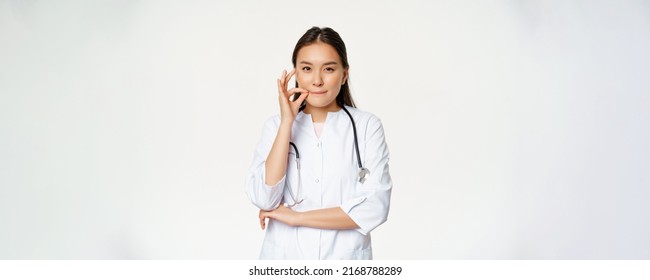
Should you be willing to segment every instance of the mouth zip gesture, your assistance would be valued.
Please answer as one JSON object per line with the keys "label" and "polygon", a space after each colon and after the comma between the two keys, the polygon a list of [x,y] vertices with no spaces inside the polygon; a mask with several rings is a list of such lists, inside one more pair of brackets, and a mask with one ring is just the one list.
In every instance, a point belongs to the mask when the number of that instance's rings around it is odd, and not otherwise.
{"label": "mouth zip gesture", "polygon": [[[293,122],[299,111],[300,106],[307,97],[309,95],[309,91],[301,88],[296,87],[296,88],[287,89],[288,83],[291,78],[295,73],[295,69],[288,73],[286,70],[283,70],[281,77],[277,80],[281,118],[283,122],[286,121]],[[297,93],[301,93],[295,100],[291,100],[291,96]]]}

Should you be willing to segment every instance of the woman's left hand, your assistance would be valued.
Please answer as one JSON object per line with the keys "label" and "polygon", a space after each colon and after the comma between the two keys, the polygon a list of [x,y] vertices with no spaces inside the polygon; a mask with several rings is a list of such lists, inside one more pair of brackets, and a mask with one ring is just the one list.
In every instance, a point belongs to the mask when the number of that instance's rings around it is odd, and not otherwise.
{"label": "woman's left hand", "polygon": [[264,230],[266,226],[266,218],[273,219],[291,226],[297,226],[298,222],[299,215],[300,213],[293,210],[281,204],[279,207],[273,210],[269,211],[259,210],[259,219],[261,227]]}

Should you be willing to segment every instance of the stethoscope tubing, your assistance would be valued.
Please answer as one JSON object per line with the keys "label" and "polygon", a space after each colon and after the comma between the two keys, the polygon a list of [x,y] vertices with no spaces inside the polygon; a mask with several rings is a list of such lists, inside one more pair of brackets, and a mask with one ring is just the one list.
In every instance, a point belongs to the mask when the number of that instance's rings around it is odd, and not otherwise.
{"label": "stethoscope tubing", "polygon": [[357,158],[358,163],[358,167],[361,169],[363,168],[362,165],[360,155],[358,142],[357,135],[356,126],[355,122],[353,118],[347,109],[343,106],[342,107],[342,108],[349,117],[351,121],[353,129],[354,137],[354,141]]}
{"label": "stethoscope tubing", "polygon": [[[298,186],[297,195],[294,194],[291,186],[287,185],[289,194],[294,202],[291,204],[285,203],[285,206],[290,208],[304,201],[304,198],[300,198],[301,187],[300,166],[300,156],[299,151],[297,147],[294,142],[289,142],[290,146],[294,149],[295,153],[295,157],[298,173]],[[365,179],[365,176],[369,173],[368,169],[364,168],[362,164],[360,154],[358,141],[357,136],[356,124],[352,116],[345,106],[341,106],[341,107],[349,117],[351,121],[353,129],[354,137],[354,142],[357,160],[359,168],[359,182],[364,183]],[[299,200],[295,199],[298,198]]]}

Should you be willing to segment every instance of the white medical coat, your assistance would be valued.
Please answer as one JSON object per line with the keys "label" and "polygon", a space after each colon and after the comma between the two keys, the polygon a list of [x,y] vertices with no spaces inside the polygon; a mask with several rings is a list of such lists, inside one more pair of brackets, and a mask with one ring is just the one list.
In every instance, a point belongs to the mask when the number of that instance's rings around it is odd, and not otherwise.
{"label": "white medical coat", "polygon": [[[358,181],[358,166],[352,124],[349,117],[343,110],[328,113],[320,139],[316,136],[311,115],[301,112],[296,116],[291,133],[291,140],[297,147],[300,155],[302,188],[300,198],[305,198],[301,204],[297,204],[293,209],[300,212],[317,209],[339,207],[355,221],[359,228],[350,230],[332,230],[303,227],[293,227],[275,220],[270,220],[267,225],[266,233],[260,256],[261,259],[372,259],[372,252],[370,232],[385,221],[388,215],[392,184],[389,172],[389,151],[387,147],[381,122],[375,115],[350,107],[346,106],[356,123],[359,147],[362,163],[370,172],[363,184]],[[277,133],[280,123],[280,116],[276,115],[265,122],[261,138],[255,151],[254,158],[246,178],[246,192],[252,203],[261,209],[268,210],[275,209],[283,202],[294,203],[287,188],[292,187],[294,194],[298,195],[298,177],[293,148],[289,147],[287,174],[274,186],[265,185],[265,162]]]}

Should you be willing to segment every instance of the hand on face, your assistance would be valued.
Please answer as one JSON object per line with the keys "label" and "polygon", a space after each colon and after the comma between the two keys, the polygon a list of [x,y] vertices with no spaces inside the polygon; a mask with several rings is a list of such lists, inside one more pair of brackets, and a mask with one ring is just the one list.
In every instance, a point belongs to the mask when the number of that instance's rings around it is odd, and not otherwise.
{"label": "hand on face", "polygon": [[[288,83],[290,79],[295,73],[295,69],[288,73],[284,69],[281,76],[277,81],[279,97],[279,101],[282,121],[294,122],[295,118],[299,111],[300,106],[310,93],[306,90],[301,88],[294,88],[287,90]],[[291,96],[299,91],[302,94],[295,100],[291,102]]]}
{"label": "hand on face", "polygon": [[301,88],[307,89],[311,93],[307,101],[309,105],[305,112],[309,112],[314,108],[320,108],[317,110],[332,111],[336,111],[339,107],[335,101],[340,92],[342,85],[346,83],[348,70],[343,65],[343,63],[337,52],[331,45],[323,43],[315,43],[303,47],[299,50],[296,60],[296,80]]}

